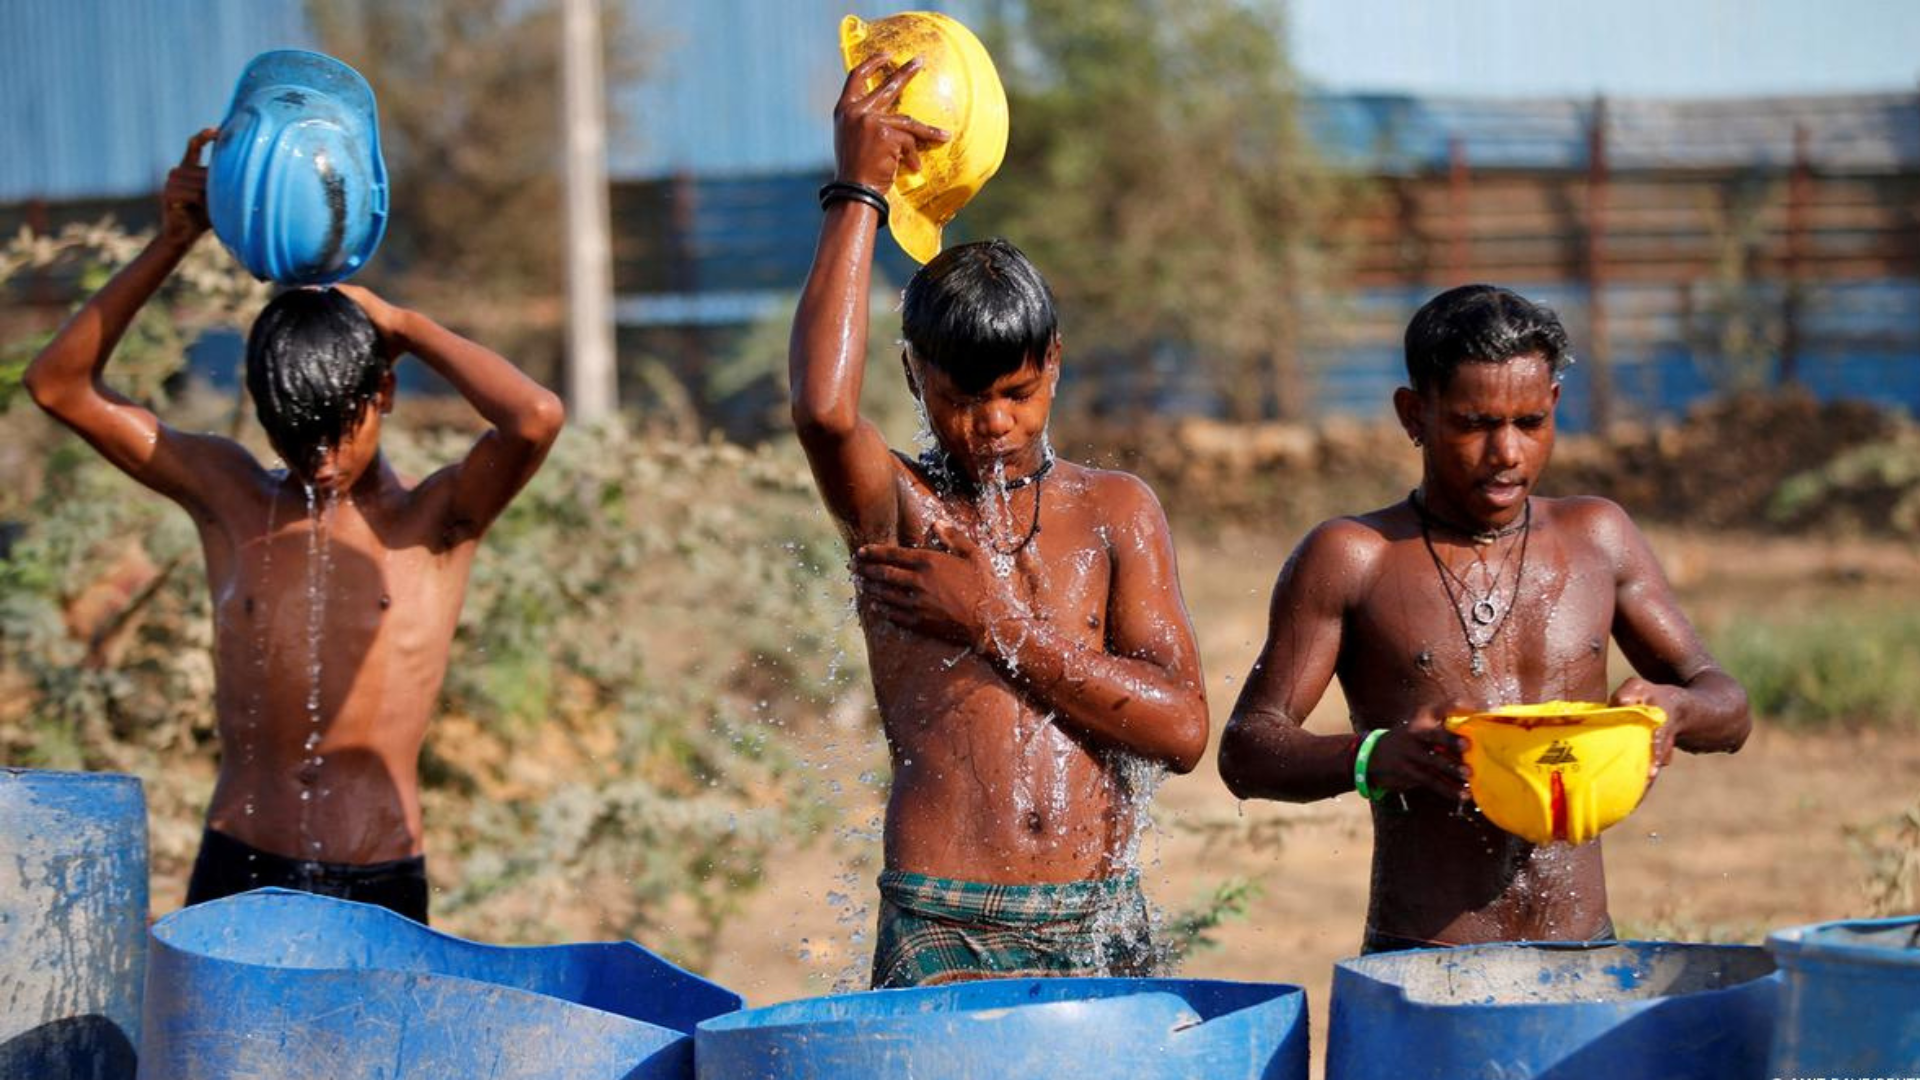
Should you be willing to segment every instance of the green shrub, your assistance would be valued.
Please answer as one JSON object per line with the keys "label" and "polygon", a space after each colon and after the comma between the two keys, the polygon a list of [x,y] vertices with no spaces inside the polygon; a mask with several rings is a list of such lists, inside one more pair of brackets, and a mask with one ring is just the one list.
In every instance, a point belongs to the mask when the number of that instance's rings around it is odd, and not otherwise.
{"label": "green shrub", "polygon": [[[646,439],[613,428],[567,430],[541,473],[480,543],[437,717],[421,767],[437,922],[457,933],[541,941],[613,932],[641,939],[700,965],[776,845],[789,847],[833,812],[789,739],[831,714],[836,725],[869,723],[865,674],[838,540],[814,497],[805,463],[791,444],[762,450]],[[0,763],[137,773],[146,783],[156,873],[180,875],[195,846],[215,760],[211,615],[198,543],[187,515],[135,484],[12,392],[38,340],[10,342],[1,353],[0,497],[9,551],[0,561]],[[261,440],[231,400],[163,393],[193,335],[208,325],[244,326],[266,291],[204,242],[125,337],[109,371],[112,385],[190,429],[243,429],[258,451]],[[24,235],[0,251],[0,287],[20,268],[74,260],[93,287],[139,249],[140,239],[102,225],[52,238]],[[465,453],[474,434],[409,424],[406,398],[382,445],[400,471],[419,477]],[[121,579],[140,582],[94,630],[74,624],[74,599],[92,584]]]}
{"label": "green shrub", "polygon": [[1914,727],[1920,714],[1920,611],[1849,611],[1790,621],[1751,619],[1736,622],[1723,629],[1714,647],[1721,662],[1746,688],[1754,714],[1768,722],[1802,728],[1838,723],[1854,726]]}

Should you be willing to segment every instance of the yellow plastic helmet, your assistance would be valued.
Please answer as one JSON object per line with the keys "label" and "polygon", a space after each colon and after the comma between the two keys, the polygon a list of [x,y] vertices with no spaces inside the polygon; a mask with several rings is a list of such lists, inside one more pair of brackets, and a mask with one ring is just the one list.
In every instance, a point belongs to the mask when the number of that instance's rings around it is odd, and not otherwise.
{"label": "yellow plastic helmet", "polygon": [[1505,706],[1477,714],[1447,718],[1446,727],[1470,740],[1465,760],[1472,771],[1471,792],[1481,811],[1500,828],[1537,844],[1562,841],[1581,845],[1633,812],[1645,792],[1652,758],[1653,734],[1667,719],[1663,710],[1650,706],[1610,706],[1602,704],[1554,701],[1538,704]]}
{"label": "yellow plastic helmet", "polygon": [[943,228],[1000,167],[1005,155],[1009,123],[1006,97],[993,62],[975,35],[952,17],[934,12],[905,12],[867,23],[855,15],[845,16],[840,25],[841,52],[848,71],[876,53],[885,53],[895,67],[919,56],[924,67],[906,84],[897,107],[898,112],[951,133],[952,139],[921,154],[921,170],[898,172],[887,194],[890,227],[897,244],[922,265],[941,250]]}

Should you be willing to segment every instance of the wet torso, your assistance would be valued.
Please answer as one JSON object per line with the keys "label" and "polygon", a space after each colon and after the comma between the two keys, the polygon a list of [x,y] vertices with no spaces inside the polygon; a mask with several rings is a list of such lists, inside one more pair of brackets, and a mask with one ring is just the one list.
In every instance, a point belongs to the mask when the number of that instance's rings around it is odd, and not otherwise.
{"label": "wet torso", "polygon": [[[1358,519],[1375,533],[1366,584],[1347,612],[1337,671],[1357,732],[1403,722],[1422,706],[1461,702],[1479,707],[1550,700],[1605,701],[1608,695],[1607,658],[1619,575],[1611,556],[1586,534],[1584,501],[1534,498],[1531,529],[1484,546],[1435,528],[1431,555],[1412,509],[1404,502]],[[1402,800],[1393,794],[1374,806],[1375,839],[1369,927],[1388,934],[1453,943],[1521,939],[1584,939],[1606,926],[1607,910],[1600,844],[1535,846],[1492,825],[1470,805],[1460,809],[1429,792],[1415,791]],[[1472,605],[1487,598],[1505,615],[1495,631],[1475,620]],[[1482,647],[1483,675],[1473,675],[1469,632]],[[1456,575],[1444,585],[1434,554]]]}
{"label": "wet torso", "polygon": [[422,833],[416,762],[437,699],[475,545],[446,537],[444,519],[382,465],[351,493],[309,501],[298,481],[262,472],[255,490],[199,524],[213,604],[217,712],[223,757],[208,817],[209,825],[265,851],[335,863],[374,863],[420,854]]}
{"label": "wet torso", "polygon": [[[893,772],[885,841],[888,868],[967,880],[1012,884],[1108,877],[1128,864],[1138,808],[1143,806],[1159,769],[1137,758],[1102,747],[1058,723],[968,648],[870,621],[864,625],[879,708],[889,743]],[[999,551],[1020,596],[1064,634],[1090,649],[1105,649],[1113,558],[1098,491],[1111,475],[1059,460],[1048,477],[980,504],[965,496],[941,496],[917,467],[895,460],[901,513],[896,543],[930,547],[933,522],[947,519],[969,531],[984,550]]]}

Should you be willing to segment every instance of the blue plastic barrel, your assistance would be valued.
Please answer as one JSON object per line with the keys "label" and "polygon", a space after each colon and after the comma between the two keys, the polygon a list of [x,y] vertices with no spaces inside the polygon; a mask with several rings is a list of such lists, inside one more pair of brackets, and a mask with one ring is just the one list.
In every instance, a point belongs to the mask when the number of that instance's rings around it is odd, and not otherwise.
{"label": "blue plastic barrel", "polygon": [[148,898],[148,855],[145,806],[140,781],[125,775],[56,772],[0,768],[0,1077],[57,1077],[78,1080],[127,1080],[134,1075],[145,971]]}
{"label": "blue plastic barrel", "polygon": [[1337,963],[1331,998],[1327,1080],[1456,1080],[1472,1077],[1550,1080],[1739,1080],[1763,1077],[1778,982],[1772,961],[1760,947],[1643,942],[1611,944],[1506,944],[1387,953]]}
{"label": "blue plastic barrel", "polygon": [[1777,1076],[1906,1076],[1920,1073],[1920,915],[1878,920],[1829,922],[1775,932],[1767,944],[1781,970],[1784,984],[1769,1069]]}
{"label": "blue plastic barrel", "polygon": [[1307,1075],[1307,1011],[1304,993],[1296,986],[1165,979],[1058,978],[993,980],[807,999],[723,1016],[699,1024],[696,1055],[699,1080],[1174,1080],[1304,1080]]}
{"label": "blue plastic barrel", "polygon": [[140,1076],[143,1080],[273,1077],[277,1080],[393,1080],[420,1077],[484,1077],[493,1080],[680,1080],[693,1076],[691,1032],[698,1021],[739,1008],[742,999],[629,942],[515,948],[478,944],[432,930],[380,907],[279,889],[264,889],[181,910],[153,925]]}

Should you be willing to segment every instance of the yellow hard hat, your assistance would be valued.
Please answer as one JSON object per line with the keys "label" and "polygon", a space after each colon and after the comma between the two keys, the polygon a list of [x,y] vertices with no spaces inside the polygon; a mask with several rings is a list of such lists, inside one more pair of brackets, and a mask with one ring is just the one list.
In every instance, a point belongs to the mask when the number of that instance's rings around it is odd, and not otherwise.
{"label": "yellow hard hat", "polygon": [[1503,829],[1539,845],[1559,840],[1581,845],[1632,813],[1646,790],[1652,757],[1653,733],[1667,720],[1664,711],[1656,707],[1553,701],[1539,704],[1511,705],[1476,714],[1447,718],[1446,727],[1470,740],[1464,759],[1472,771],[1471,792],[1482,813]]}
{"label": "yellow hard hat", "polygon": [[848,14],[840,25],[841,52],[848,71],[876,53],[885,53],[896,67],[920,56],[923,67],[905,86],[897,107],[900,113],[949,132],[953,138],[920,154],[920,171],[900,170],[887,194],[890,227],[898,245],[923,265],[941,250],[941,230],[996,172],[1005,156],[1009,125],[1006,97],[991,58],[974,34],[950,16],[933,12],[906,12],[869,22]]}

